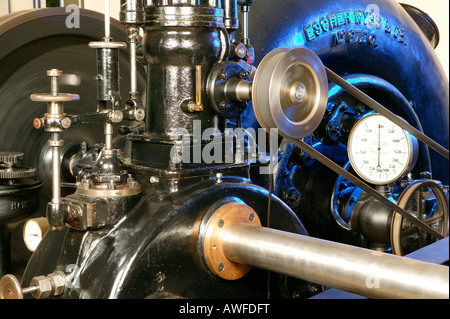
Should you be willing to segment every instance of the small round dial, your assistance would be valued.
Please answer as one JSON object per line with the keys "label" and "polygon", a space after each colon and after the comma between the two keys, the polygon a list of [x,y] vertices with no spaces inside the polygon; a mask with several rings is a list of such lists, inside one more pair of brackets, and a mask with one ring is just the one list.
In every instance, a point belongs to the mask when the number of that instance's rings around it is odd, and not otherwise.
{"label": "small round dial", "polygon": [[23,233],[24,241],[28,249],[32,252],[34,252],[47,231],[49,230],[49,226],[46,218],[37,218],[33,219],[30,219],[25,223]]}
{"label": "small round dial", "polygon": [[417,139],[385,117],[379,114],[371,114],[359,120],[353,128],[349,136],[348,143],[348,154],[352,167],[359,176],[368,182],[373,184],[380,185],[388,184],[396,180],[410,171],[414,166],[417,160],[418,154],[418,144]]}

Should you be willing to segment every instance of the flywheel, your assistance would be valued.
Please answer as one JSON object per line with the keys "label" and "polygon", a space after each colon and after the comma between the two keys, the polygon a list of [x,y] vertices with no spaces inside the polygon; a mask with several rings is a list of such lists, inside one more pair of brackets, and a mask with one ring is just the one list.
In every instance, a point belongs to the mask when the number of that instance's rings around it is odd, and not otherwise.
{"label": "flywheel", "polygon": [[[66,106],[66,114],[78,114],[96,111],[96,50],[91,49],[88,44],[92,41],[97,41],[104,37],[104,16],[98,12],[80,9],[80,19],[79,28],[71,28],[66,22],[70,17],[64,8],[49,8],[17,12],[0,17],[0,102],[0,150],[21,152],[25,154],[22,162],[24,166],[36,168],[44,183],[41,193],[41,210],[51,197],[51,152],[47,142],[49,136],[42,130],[36,130],[33,126],[33,119],[41,116],[47,110],[44,103],[35,103],[30,100],[30,94],[37,92],[49,92],[50,86],[46,75],[46,70],[55,68],[63,70],[66,77],[60,80],[61,90],[80,95],[81,99]],[[78,150],[82,141],[92,145],[104,142],[103,123],[97,125],[75,126],[61,136],[64,141],[61,161],[67,161]],[[120,50],[121,94],[123,101],[128,97],[130,79],[128,50]],[[116,20],[111,20],[111,35],[115,40],[127,42],[125,27]],[[143,68],[138,68],[138,88],[140,92],[145,92],[145,72]]]}

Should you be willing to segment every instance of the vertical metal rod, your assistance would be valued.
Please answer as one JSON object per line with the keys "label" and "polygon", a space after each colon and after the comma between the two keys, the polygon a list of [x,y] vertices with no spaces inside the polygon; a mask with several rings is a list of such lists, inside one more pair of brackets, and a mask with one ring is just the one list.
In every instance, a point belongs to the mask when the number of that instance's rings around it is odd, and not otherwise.
{"label": "vertical metal rod", "polygon": [[[60,159],[60,146],[52,146],[52,198],[51,202],[54,204],[61,204],[61,197],[60,182],[61,184],[60,175],[61,168]],[[58,132],[53,132],[51,141],[58,144],[60,140]]]}
{"label": "vertical metal rod", "polygon": [[105,38],[110,38],[110,0],[105,0]]}
{"label": "vertical metal rod", "polygon": [[249,14],[249,10],[247,7],[243,7],[243,34],[244,38],[243,39],[243,43],[247,45],[249,44],[249,33],[248,24]]}
{"label": "vertical metal rod", "polygon": [[201,70],[201,65],[197,65],[196,68],[195,76],[196,94],[196,103],[198,106],[202,105],[202,81],[201,74],[202,68]]}
{"label": "vertical metal rod", "polygon": [[130,92],[132,97],[137,97],[138,92],[137,91],[137,69],[136,52],[137,44],[139,40],[139,28],[134,26],[130,26],[127,30],[130,47]]}
{"label": "vertical metal rod", "polygon": [[131,90],[132,95],[137,93],[137,75],[136,56],[136,42],[131,40],[130,45],[130,65],[131,87],[130,92]]}
{"label": "vertical metal rod", "polygon": [[57,76],[52,76],[51,79],[51,93],[53,96],[57,96],[59,91],[58,80]]}
{"label": "vertical metal rod", "polygon": [[105,123],[104,131],[105,137],[105,150],[110,150],[114,149],[112,147],[113,125],[110,123]]}

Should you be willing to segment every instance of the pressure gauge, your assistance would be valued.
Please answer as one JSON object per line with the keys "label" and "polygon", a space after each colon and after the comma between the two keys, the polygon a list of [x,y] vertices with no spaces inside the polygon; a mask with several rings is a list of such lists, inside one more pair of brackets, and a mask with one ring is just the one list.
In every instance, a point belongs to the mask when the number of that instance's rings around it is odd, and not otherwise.
{"label": "pressure gauge", "polygon": [[380,114],[371,114],[364,117],[357,122],[350,133],[348,140],[348,155],[352,166],[356,173],[363,179],[370,183],[377,185],[383,185],[391,183],[411,171],[417,161],[418,153],[418,140],[400,127]]}
{"label": "pressure gauge", "polygon": [[25,223],[23,233],[24,241],[28,249],[32,252],[34,252],[47,231],[48,231],[50,227],[45,217],[38,218],[30,219]]}

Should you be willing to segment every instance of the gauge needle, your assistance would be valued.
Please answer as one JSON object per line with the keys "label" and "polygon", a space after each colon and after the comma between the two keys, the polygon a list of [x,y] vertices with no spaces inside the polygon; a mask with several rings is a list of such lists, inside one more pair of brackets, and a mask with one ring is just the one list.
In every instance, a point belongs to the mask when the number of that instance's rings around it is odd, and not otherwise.
{"label": "gauge needle", "polygon": [[381,145],[380,141],[381,137],[381,126],[379,122],[378,127],[378,163],[377,168],[379,169],[381,168],[380,161],[380,155]]}

